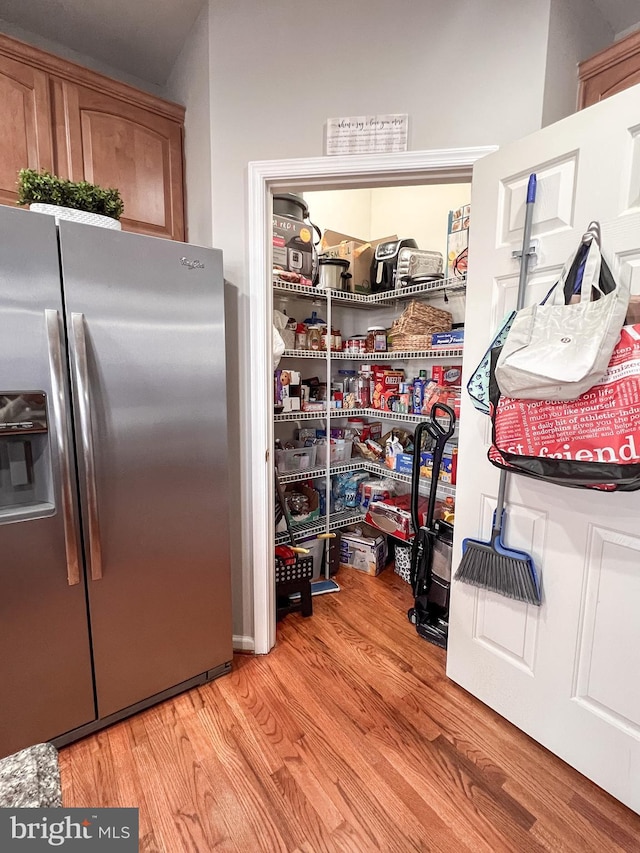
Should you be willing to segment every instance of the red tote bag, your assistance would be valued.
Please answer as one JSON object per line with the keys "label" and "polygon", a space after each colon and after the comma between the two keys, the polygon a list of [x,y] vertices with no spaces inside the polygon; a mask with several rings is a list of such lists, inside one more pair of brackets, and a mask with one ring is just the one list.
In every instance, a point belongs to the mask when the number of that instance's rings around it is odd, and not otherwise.
{"label": "red tote bag", "polygon": [[603,378],[584,394],[572,401],[547,401],[515,399],[501,396],[493,376],[490,389],[493,430],[493,445],[489,452],[489,460],[499,467],[566,486],[595,488],[606,491],[640,489],[640,324],[624,326]]}

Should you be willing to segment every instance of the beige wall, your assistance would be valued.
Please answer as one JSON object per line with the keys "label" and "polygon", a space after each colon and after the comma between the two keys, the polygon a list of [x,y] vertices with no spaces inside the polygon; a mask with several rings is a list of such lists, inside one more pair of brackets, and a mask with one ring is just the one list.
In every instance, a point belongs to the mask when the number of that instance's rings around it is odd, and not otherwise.
{"label": "beige wall", "polygon": [[470,202],[470,184],[450,184],[406,187],[305,192],[304,197],[308,204],[312,221],[324,231],[328,229],[364,240],[373,240],[392,235],[414,238],[420,248],[431,249],[446,254],[446,239],[448,212]]}

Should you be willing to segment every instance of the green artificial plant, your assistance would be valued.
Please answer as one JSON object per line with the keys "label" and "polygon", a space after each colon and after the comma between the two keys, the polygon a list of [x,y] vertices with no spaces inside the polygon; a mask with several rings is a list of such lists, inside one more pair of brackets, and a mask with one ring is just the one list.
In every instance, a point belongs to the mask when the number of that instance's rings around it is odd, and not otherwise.
{"label": "green artificial plant", "polygon": [[19,173],[18,188],[18,204],[23,206],[38,203],[51,204],[102,215],[119,220],[124,210],[124,205],[118,190],[113,188],[105,189],[85,181],[75,182],[57,177],[46,171],[39,171],[31,169],[21,169]]}

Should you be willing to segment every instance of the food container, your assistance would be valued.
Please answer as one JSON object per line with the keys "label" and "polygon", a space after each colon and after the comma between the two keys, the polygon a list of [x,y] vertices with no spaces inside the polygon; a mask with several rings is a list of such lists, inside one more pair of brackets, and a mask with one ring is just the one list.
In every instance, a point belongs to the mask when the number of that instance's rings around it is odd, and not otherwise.
{"label": "food container", "polygon": [[321,348],[321,327],[317,325],[311,325],[307,327],[308,341],[308,350],[319,351]]}
{"label": "food container", "polygon": [[306,325],[303,323],[298,323],[296,327],[295,338],[295,349],[302,350],[308,350],[308,334]]}
{"label": "food container", "polygon": [[343,348],[344,352],[357,356],[366,351],[366,337],[362,335],[354,335],[345,340]]}
{"label": "food container", "polygon": [[280,473],[311,469],[315,466],[317,449],[316,445],[308,446],[304,446],[298,441],[296,447],[288,449],[276,449],[275,453],[277,466]]}
{"label": "food container", "polygon": [[365,346],[368,353],[383,352],[387,352],[387,344],[386,331],[385,327],[379,326],[372,326],[368,328],[367,333]]}
{"label": "food container", "polygon": [[[326,441],[322,441],[316,445],[317,449],[317,460],[320,465],[338,465],[351,461],[353,440],[345,439],[331,439],[329,445]],[[327,456],[327,447],[328,449],[328,459]]]}
{"label": "food container", "polygon": [[349,260],[338,258],[329,258],[321,257],[319,260],[319,268],[320,278],[317,287],[324,290],[331,289],[338,290],[349,289],[343,284],[350,276],[347,271],[349,266]]}

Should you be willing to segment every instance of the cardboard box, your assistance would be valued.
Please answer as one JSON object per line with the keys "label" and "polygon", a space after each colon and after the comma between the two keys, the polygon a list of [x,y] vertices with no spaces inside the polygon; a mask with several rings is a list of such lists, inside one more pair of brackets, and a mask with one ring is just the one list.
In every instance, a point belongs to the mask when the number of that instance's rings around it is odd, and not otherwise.
{"label": "cardboard box", "polygon": [[469,233],[470,204],[449,212],[447,242],[447,278],[465,278],[467,270],[467,260]]}
{"label": "cardboard box", "polygon": [[275,381],[274,400],[275,407],[282,407],[281,412],[288,412],[299,411],[301,408],[301,401],[300,386],[301,380],[300,373],[296,371],[277,369],[274,374]]}
{"label": "cardboard box", "polygon": [[454,329],[453,331],[432,334],[432,338],[431,347],[434,349],[440,349],[461,348],[464,344],[464,329]]}
{"label": "cardboard box", "polygon": [[351,286],[355,293],[370,293],[370,273],[375,247],[380,243],[397,240],[397,236],[386,237],[368,242],[329,230],[325,230],[320,247],[320,253],[327,257],[343,258],[349,261],[350,265],[348,271],[352,277]]}
{"label": "cardboard box", "polygon": [[389,404],[395,399],[399,399],[399,385],[405,381],[405,375],[403,370],[395,370],[372,364],[373,385],[372,398],[371,403],[373,408],[384,410],[384,409],[391,410]]}
{"label": "cardboard box", "polygon": [[439,385],[443,387],[461,386],[462,368],[462,364],[457,365],[434,365],[431,370],[431,377]]}
{"label": "cardboard box", "polygon": [[300,274],[304,280],[300,283],[312,284],[313,254],[312,232],[309,226],[303,222],[286,216],[273,215],[273,263],[274,267]]}
{"label": "cardboard box", "polygon": [[374,576],[379,574],[385,567],[388,553],[386,537],[374,528],[364,523],[358,523],[341,529],[340,569],[354,569]]}
{"label": "cardboard box", "polygon": [[[457,456],[458,450],[456,445],[447,444],[444,449],[439,476],[440,482],[456,485],[457,479]],[[421,454],[421,476],[430,478],[432,476],[433,456],[431,452]]]}
{"label": "cardboard box", "polygon": [[294,492],[300,492],[306,495],[309,501],[309,513],[303,516],[293,516],[289,511],[288,513],[291,524],[294,525],[299,524],[313,520],[320,516],[319,501],[319,496],[318,491],[305,485],[294,483],[286,486],[285,491],[285,498],[287,493]]}
{"label": "cardboard box", "polygon": [[[396,462],[395,469],[397,473],[411,474],[413,469],[413,453],[404,453],[396,455]],[[429,454],[426,452],[421,452],[421,468],[428,463]]]}

